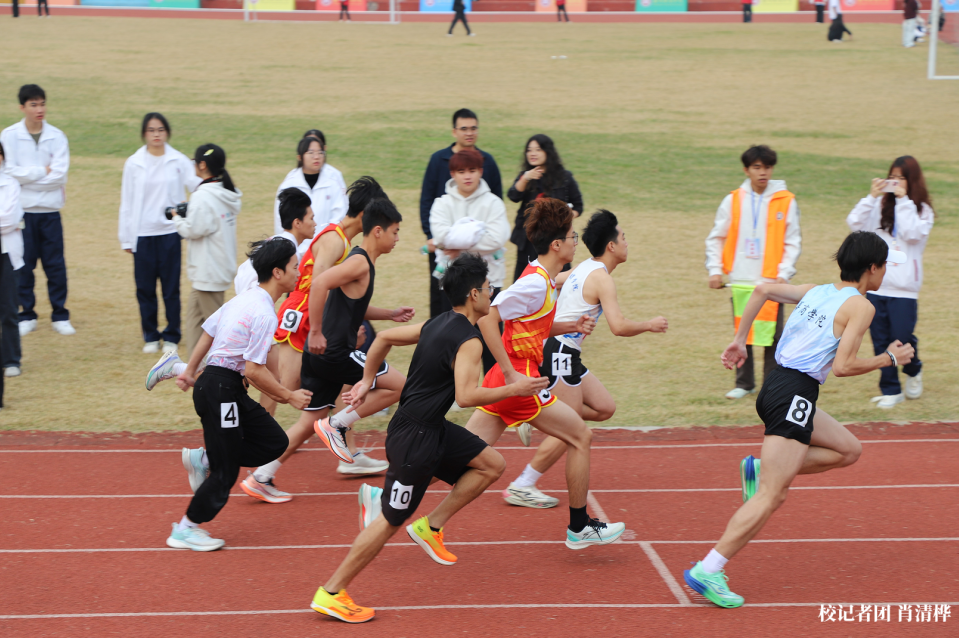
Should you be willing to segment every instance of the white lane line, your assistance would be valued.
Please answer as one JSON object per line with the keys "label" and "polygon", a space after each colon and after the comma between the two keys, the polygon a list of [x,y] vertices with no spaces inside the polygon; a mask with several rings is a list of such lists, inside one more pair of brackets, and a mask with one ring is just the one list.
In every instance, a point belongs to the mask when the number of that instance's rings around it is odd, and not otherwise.
{"label": "white lane line", "polygon": [[681,606],[686,607],[693,606],[693,604],[669,570],[661,558],[649,542],[642,541],[638,543],[647,556],[662,579],[670,590]]}
{"label": "white lane line", "polygon": [[[108,618],[173,617],[267,615],[317,613],[308,608],[301,609],[268,610],[202,611],[146,612],[112,613],[42,614],[8,615],[0,615],[0,620]],[[535,604],[491,604],[487,605],[469,604],[376,607],[376,611],[420,611],[443,610],[529,609],[546,608],[571,609],[613,608],[640,609],[680,609],[687,606],[670,603],[651,604],[631,603],[615,603],[611,604],[597,603],[582,604],[570,603],[537,603]],[[959,602],[872,602],[810,602],[788,603],[747,603],[741,609],[761,608],[821,607],[823,604],[860,607],[863,605],[886,606],[930,604],[956,606]],[[712,605],[697,605],[693,604],[689,607],[712,607]]]}
{"label": "white lane line", "polygon": [[[643,449],[707,448],[724,447],[761,447],[762,440],[749,440],[735,443],[680,444],[638,445],[593,445],[592,450]],[[181,452],[181,448],[167,448],[165,449],[34,449],[30,450],[8,449],[0,449],[0,453],[166,453]],[[959,442],[959,438],[951,439],[890,439],[860,440],[862,444],[885,443],[889,444],[902,443],[934,443]],[[496,446],[496,450],[506,450],[531,451],[528,447]],[[302,448],[297,452],[328,452],[325,448],[313,447],[315,448]],[[364,447],[364,450],[382,450],[384,447]]]}
{"label": "white lane line", "polygon": [[[835,538],[813,539],[762,539],[749,541],[753,543],[839,543],[908,542],[959,542],[959,537],[940,537],[936,538]],[[139,552],[172,552],[181,551],[162,546],[139,548],[75,548],[53,549],[0,549],[0,554],[46,554],[69,553],[116,553]],[[317,550],[350,548],[350,544],[330,544],[326,545],[287,545],[265,546],[225,546],[222,551]],[[447,541],[446,545],[469,546],[532,545],[554,545],[565,544],[562,540],[514,540],[510,541]],[[616,544],[640,545],[673,544],[716,544],[719,540],[651,540],[647,541],[629,540],[619,540]],[[412,543],[387,543],[386,547],[418,547]]]}
{"label": "white lane line", "polygon": [[588,491],[587,496],[587,503],[594,513],[594,518],[597,518],[602,521],[607,523],[611,522],[608,518],[605,512],[594,495],[592,491]]}

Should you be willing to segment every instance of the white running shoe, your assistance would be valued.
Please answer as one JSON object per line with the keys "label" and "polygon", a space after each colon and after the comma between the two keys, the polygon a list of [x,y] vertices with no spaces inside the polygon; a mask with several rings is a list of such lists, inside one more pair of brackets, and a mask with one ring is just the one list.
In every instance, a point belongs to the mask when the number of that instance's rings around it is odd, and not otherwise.
{"label": "white running shoe", "polygon": [[362,530],[369,526],[380,514],[382,509],[381,497],[383,492],[382,488],[374,487],[364,483],[360,486],[358,498],[360,508],[359,515],[360,529]]}
{"label": "white running shoe", "polygon": [[921,397],[923,391],[922,378],[922,374],[920,371],[916,376],[912,377],[907,376],[905,382],[905,390],[904,394],[907,399],[917,399]]}
{"label": "white running shoe", "polygon": [[182,363],[176,351],[163,354],[156,364],[151,368],[146,377],[145,386],[149,392],[161,381],[178,376],[173,372],[174,364]]}
{"label": "white running shoe", "polygon": [[330,424],[330,418],[329,416],[321,420],[317,420],[314,424],[314,431],[333,453],[342,461],[349,464],[353,463],[354,459],[345,441],[345,434],[348,428],[339,428],[335,427]]}
{"label": "white running shoe", "polygon": [[54,330],[59,334],[65,336],[70,336],[75,334],[76,332],[75,328],[72,325],[68,319],[63,321],[54,321],[51,325]]}
{"label": "white running shoe", "polygon": [[890,409],[900,403],[904,402],[904,395],[901,393],[894,395],[882,395],[872,398],[871,402],[875,403],[877,408]]}
{"label": "white running shoe", "polygon": [[195,493],[209,475],[209,467],[202,464],[202,459],[204,451],[203,447],[192,449],[184,447],[181,451],[181,459],[183,466],[188,473],[188,479],[190,484],[191,490]]}
{"label": "white running shoe", "polygon": [[529,447],[531,443],[532,436],[532,432],[533,428],[529,423],[523,422],[516,430],[518,435],[521,442],[525,447]]}
{"label": "white running shoe", "polygon": [[217,550],[221,548],[225,545],[225,540],[212,538],[208,532],[199,527],[187,528],[183,530],[178,530],[178,524],[173,522],[173,530],[166,543],[169,547],[177,549],[189,549],[195,551],[205,552]]}
{"label": "white running shoe", "polygon": [[33,320],[24,320],[20,321],[18,325],[19,331],[20,336],[22,337],[36,330],[39,322],[35,319]]}
{"label": "white running shoe", "polygon": [[619,539],[625,530],[625,524],[621,522],[607,524],[591,517],[581,532],[574,532],[567,528],[567,538],[565,543],[568,548],[575,550],[581,550],[593,545],[600,545],[612,543]]}
{"label": "white running shoe", "polygon": [[534,486],[530,487],[517,487],[512,483],[501,493],[506,502],[514,505],[538,509],[543,509],[555,507],[559,504],[559,499],[546,495]]}
{"label": "white running shoe", "polygon": [[353,459],[353,463],[349,464],[342,461],[338,464],[337,472],[341,474],[354,475],[361,475],[374,474],[386,471],[389,466],[388,461],[375,459],[370,457],[363,453],[359,453]]}
{"label": "white running shoe", "polygon": [[253,474],[248,472],[248,477],[241,482],[241,488],[247,495],[259,500],[269,503],[274,504],[289,502],[293,498],[290,494],[277,489],[273,483],[273,478],[261,483]]}
{"label": "white running shoe", "polygon": [[9,366],[4,369],[4,377],[10,378],[11,377],[17,377],[21,375],[21,368],[17,366]]}
{"label": "white running shoe", "polygon": [[177,352],[178,348],[178,344],[170,342],[164,342],[161,350],[165,353],[173,352]]}
{"label": "white running shoe", "polygon": [[[154,354],[160,351],[160,341],[153,341],[151,342],[146,342],[142,348],[142,352],[146,354]],[[166,350],[163,351],[166,352]]]}
{"label": "white running shoe", "polygon": [[733,400],[741,399],[750,394],[756,390],[748,390],[741,388],[735,388],[725,394],[725,398]]}

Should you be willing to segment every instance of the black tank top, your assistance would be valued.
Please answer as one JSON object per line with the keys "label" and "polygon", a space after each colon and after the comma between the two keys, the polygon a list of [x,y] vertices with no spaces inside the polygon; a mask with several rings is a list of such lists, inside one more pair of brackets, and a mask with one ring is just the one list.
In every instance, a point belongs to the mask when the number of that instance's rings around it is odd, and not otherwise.
{"label": "black tank top", "polygon": [[468,340],[481,337],[478,329],[463,315],[451,310],[430,319],[421,330],[420,339],[412,357],[406,383],[401,394],[400,408],[423,423],[441,425],[455,399],[455,384],[453,363],[460,346]]}
{"label": "black tank top", "polygon": [[358,254],[366,258],[369,265],[369,283],[365,293],[361,298],[355,299],[350,298],[339,288],[330,291],[324,307],[322,332],[327,341],[326,351],[320,357],[329,361],[340,361],[345,359],[356,350],[357,333],[364,319],[374,290],[375,268],[366,251],[360,247],[354,247],[346,259]]}

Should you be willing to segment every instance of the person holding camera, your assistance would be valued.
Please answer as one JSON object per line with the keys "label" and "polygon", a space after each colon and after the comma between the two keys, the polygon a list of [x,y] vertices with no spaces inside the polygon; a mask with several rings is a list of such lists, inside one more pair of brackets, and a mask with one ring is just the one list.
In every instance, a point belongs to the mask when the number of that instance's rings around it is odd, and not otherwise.
{"label": "person holding camera", "polygon": [[222,148],[214,144],[206,144],[197,148],[194,157],[196,175],[202,180],[185,208],[181,205],[167,210],[180,236],[188,240],[187,274],[192,284],[184,329],[187,341],[187,352],[192,352],[202,334],[202,324],[224,304],[224,293],[231,285],[237,269],[236,219],[240,211],[242,194],[234,185],[226,167],[226,155]]}
{"label": "person holding camera", "polygon": [[904,394],[901,386],[896,366],[881,368],[879,386],[882,394],[872,399],[880,408],[889,409],[907,399],[918,399],[922,393],[922,363],[919,357],[918,340],[914,333],[918,312],[918,295],[923,281],[923,254],[935,217],[920,165],[913,156],[902,156],[893,161],[887,179],[877,178],[872,180],[869,195],[861,200],[847,216],[846,222],[852,231],[864,230],[874,232],[888,244],[890,249],[905,252],[907,263],[890,265],[879,289],[866,295],[876,310],[870,326],[870,334],[876,354],[881,354],[895,340],[912,345],[915,351],[912,361],[902,367],[906,377]]}
{"label": "person holding camera", "polygon": [[[181,337],[180,310],[181,241],[175,223],[165,215],[166,209],[177,205],[201,183],[191,160],[168,144],[172,129],[163,114],[153,112],[145,115],[141,127],[141,135],[144,145],[126,160],[123,171],[118,234],[122,250],[133,255],[134,275],[145,353],[157,353],[162,339],[164,352],[176,350]],[[167,326],[161,333],[158,328],[157,280],[162,290]]]}
{"label": "person holding camera", "polygon": [[309,195],[317,230],[321,230],[331,223],[336,223],[343,219],[349,207],[345,184],[342,173],[334,167],[326,163],[326,140],[322,132],[311,128],[298,143],[296,152],[297,158],[297,167],[288,173],[277,191],[277,196],[274,206],[274,233],[278,235],[283,233],[279,210],[279,194],[287,188],[295,187]]}

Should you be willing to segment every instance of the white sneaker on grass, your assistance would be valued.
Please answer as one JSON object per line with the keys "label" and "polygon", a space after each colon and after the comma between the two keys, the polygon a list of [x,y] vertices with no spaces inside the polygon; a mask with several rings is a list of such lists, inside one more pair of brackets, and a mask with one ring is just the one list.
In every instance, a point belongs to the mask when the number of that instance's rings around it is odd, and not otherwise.
{"label": "white sneaker on grass", "polygon": [[748,390],[741,388],[737,387],[730,391],[725,394],[725,398],[733,400],[741,399],[750,394],[756,390]]}
{"label": "white sneaker on grass", "polygon": [[9,366],[4,369],[4,377],[10,378],[13,377],[17,377],[21,375],[21,371],[20,367],[16,366]]}
{"label": "white sneaker on grass", "polygon": [[152,341],[150,342],[146,342],[142,348],[142,352],[146,354],[154,354],[160,351],[160,341]]}
{"label": "white sneaker on grass", "polygon": [[359,509],[359,517],[360,529],[362,530],[369,526],[380,514],[382,510],[382,505],[381,501],[383,488],[374,487],[364,483],[360,487],[358,495]]}
{"label": "white sneaker on grass", "polygon": [[18,327],[20,336],[22,337],[37,329],[38,322],[35,318],[34,320],[25,320],[19,321]]}
{"label": "white sneaker on grass", "polygon": [[363,453],[359,453],[353,459],[353,464],[346,463],[341,460],[338,465],[337,472],[341,474],[354,475],[363,475],[379,473],[387,470],[389,466],[389,462],[372,458]]}
{"label": "white sneaker on grass", "polygon": [[875,403],[877,408],[890,409],[902,402],[904,402],[904,395],[901,393],[894,395],[882,395],[872,398],[871,402]]}
{"label": "white sneaker on grass", "polygon": [[621,522],[608,524],[590,517],[587,524],[580,532],[574,532],[567,528],[567,538],[565,542],[567,547],[574,550],[580,550],[593,545],[600,545],[612,543],[619,539],[625,530],[625,524]]}
{"label": "white sneaker on grass", "polygon": [[173,351],[163,354],[156,364],[151,368],[146,377],[145,386],[149,392],[161,381],[178,376],[173,372],[174,364],[182,363],[176,351]]}
{"label": "white sneaker on grass", "polygon": [[162,348],[163,353],[177,352],[178,348],[178,343],[166,342],[164,341]]}
{"label": "white sneaker on grass", "polygon": [[51,325],[54,331],[61,335],[66,336],[70,336],[75,334],[76,332],[75,328],[72,325],[69,320],[65,320],[61,321],[54,321]]}
{"label": "white sneaker on grass", "polygon": [[166,542],[169,547],[177,549],[189,549],[193,551],[205,552],[218,550],[225,545],[225,540],[212,538],[208,532],[198,527],[186,528],[182,530],[178,530],[178,523],[172,523],[172,531]]}
{"label": "white sneaker on grass", "polygon": [[511,483],[502,493],[504,500],[508,503],[519,506],[540,509],[552,508],[559,504],[559,499],[551,496],[547,496],[534,486],[528,487],[518,487]]}
{"label": "white sneaker on grass", "polygon": [[203,455],[205,451],[203,447],[192,449],[184,447],[181,451],[181,459],[183,466],[188,473],[188,479],[190,484],[191,490],[195,493],[209,475],[209,467],[202,463]]}
{"label": "white sneaker on grass", "polygon": [[904,393],[906,398],[911,400],[920,398],[923,391],[922,378],[922,374],[920,371],[916,376],[912,377],[907,376],[905,382],[905,391]]}

